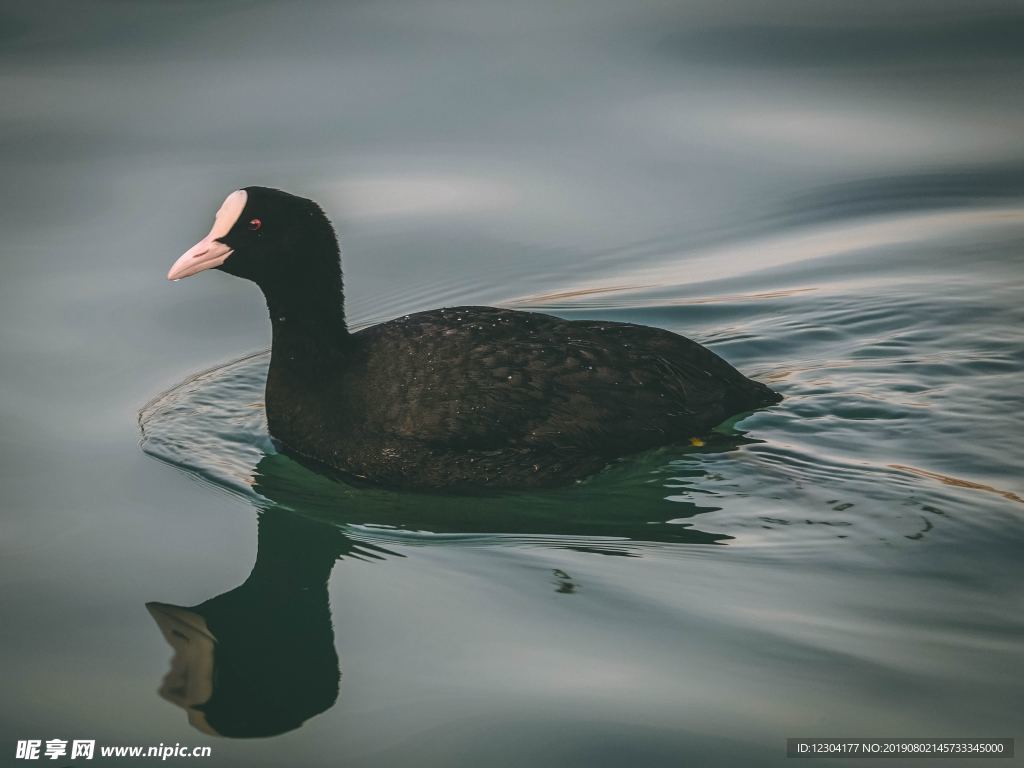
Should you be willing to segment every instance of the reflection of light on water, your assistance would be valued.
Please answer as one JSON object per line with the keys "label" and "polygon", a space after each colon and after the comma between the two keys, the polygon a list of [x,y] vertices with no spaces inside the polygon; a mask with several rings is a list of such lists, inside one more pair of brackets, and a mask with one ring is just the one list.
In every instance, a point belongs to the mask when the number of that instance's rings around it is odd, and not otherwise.
{"label": "reflection of light on water", "polygon": [[946,211],[872,218],[854,223],[807,228],[685,254],[668,254],[640,268],[625,268],[613,277],[556,291],[512,298],[508,303],[529,306],[541,306],[547,303],[572,304],[576,299],[600,293],[628,294],[652,286],[667,290],[699,282],[726,278],[745,271],[762,271],[781,266],[873,248],[942,239],[977,228],[1024,224],[1024,206],[1009,206],[974,210]]}
{"label": "reflection of light on water", "polygon": [[[637,299],[633,297],[617,300],[621,302],[628,302],[630,306],[670,306],[680,304],[690,305],[740,302],[786,298],[804,293],[819,291],[818,287],[811,286],[743,294],[734,294],[715,296],[703,296],[672,299]],[[564,300],[576,306],[580,298],[619,293],[627,293],[660,286],[650,285],[621,285],[547,293],[511,301],[509,305],[522,307],[556,305]],[[602,300],[597,306],[610,306],[615,300],[610,301]]]}
{"label": "reflection of light on water", "polygon": [[1017,502],[1024,503],[1024,498],[1010,491],[998,489],[992,486],[910,466],[897,464],[890,464],[890,468],[936,480],[946,485],[975,490],[980,490],[997,494],[1008,500]]}
{"label": "reflection of light on water", "polygon": [[888,162],[909,162],[915,159],[926,161],[936,156],[948,157],[952,154],[976,160],[1002,156],[1019,142],[1021,127],[1019,121],[993,122],[986,116],[962,115],[952,119],[945,113],[940,120],[930,115],[851,109],[849,105],[824,108],[819,104],[782,108],[770,106],[761,108],[747,104],[741,109],[719,113],[712,109],[701,115],[715,135],[731,141],[756,142],[760,148],[789,149],[804,154],[814,153],[815,161],[847,163],[853,158],[884,166]]}
{"label": "reflection of light on water", "polygon": [[508,302],[512,306],[518,305],[522,306],[550,304],[566,299],[573,300],[580,298],[607,293],[625,292],[654,287],[651,283],[644,285],[618,285],[569,290],[547,293],[515,300]]}
{"label": "reflection of light on water", "polygon": [[437,174],[420,176],[398,175],[346,179],[327,187],[327,200],[336,195],[338,199],[337,209],[345,212],[346,217],[359,218],[399,218],[408,216],[447,215],[454,214],[467,215],[516,205],[518,194],[513,188],[489,179],[466,176]]}

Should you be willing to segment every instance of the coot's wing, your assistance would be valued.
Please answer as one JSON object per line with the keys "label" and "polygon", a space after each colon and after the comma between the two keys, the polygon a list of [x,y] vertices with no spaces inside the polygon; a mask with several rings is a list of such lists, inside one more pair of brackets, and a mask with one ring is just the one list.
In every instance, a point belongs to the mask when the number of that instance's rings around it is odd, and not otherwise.
{"label": "coot's wing", "polygon": [[732,414],[750,407],[751,386],[760,388],[704,347],[668,331],[621,323],[565,320],[546,315],[480,307],[462,307],[414,314],[358,333],[359,344],[366,351],[365,392],[367,430],[450,449],[499,449],[515,446],[560,445],[611,456],[705,431]]}
{"label": "coot's wing", "polygon": [[463,449],[503,447],[527,437],[533,424],[546,422],[559,404],[558,371],[564,367],[564,354],[558,347],[556,325],[566,322],[547,316],[481,307],[462,307],[418,313],[373,327],[355,335],[366,359],[361,384],[365,389],[367,429],[399,438]]}

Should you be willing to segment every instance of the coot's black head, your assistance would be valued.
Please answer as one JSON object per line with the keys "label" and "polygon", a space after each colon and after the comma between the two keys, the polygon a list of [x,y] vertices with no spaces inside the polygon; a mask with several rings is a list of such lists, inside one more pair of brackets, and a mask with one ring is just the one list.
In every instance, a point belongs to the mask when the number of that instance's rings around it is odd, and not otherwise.
{"label": "coot's black head", "polygon": [[168,273],[168,279],[177,280],[213,268],[252,280],[261,285],[293,279],[296,272],[321,272],[324,267],[337,268],[338,258],[337,242],[332,227],[321,209],[312,201],[275,189],[254,186],[234,191],[225,200],[216,214],[214,224],[209,234],[179,258]]}

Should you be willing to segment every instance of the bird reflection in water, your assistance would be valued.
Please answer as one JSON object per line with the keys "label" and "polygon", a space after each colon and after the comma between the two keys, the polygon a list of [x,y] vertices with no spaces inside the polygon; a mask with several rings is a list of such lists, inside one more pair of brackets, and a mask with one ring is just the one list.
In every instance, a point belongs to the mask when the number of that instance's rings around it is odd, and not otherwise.
{"label": "bird reflection in water", "polygon": [[175,653],[159,694],[187,712],[190,724],[204,733],[238,738],[274,736],[297,728],[307,720],[333,706],[338,694],[340,676],[326,583],[336,560],[343,555],[375,557],[374,546],[360,543],[358,547],[336,527],[308,520],[285,510],[272,507],[259,514],[257,561],[243,585],[189,608],[158,602],[147,603],[147,608]]}
{"label": "bird reflection in water", "polygon": [[[525,505],[522,496],[462,497],[420,495],[384,497],[314,474],[284,455],[265,455],[254,471],[252,488],[267,505],[259,512],[257,560],[244,584],[190,608],[154,601],[146,606],[174,651],[170,669],[158,693],[187,712],[190,724],[204,733],[237,738],[274,736],[292,730],[336,703],[340,674],[326,583],[338,558],[377,559],[396,554],[361,538],[355,542],[338,525],[367,522],[436,533],[487,534],[491,543],[528,541],[534,546],[549,546],[605,555],[639,556],[643,544],[722,544],[731,537],[668,521],[652,522],[652,509],[640,503],[624,505],[596,487],[585,503],[543,505],[538,498]],[[554,570],[554,589],[561,594],[575,593],[580,586],[568,573]],[[672,504],[673,515],[689,517],[716,509],[692,504]],[[734,449],[746,441],[741,436],[721,437],[722,449]],[[652,487],[660,505],[662,494],[658,485]]]}

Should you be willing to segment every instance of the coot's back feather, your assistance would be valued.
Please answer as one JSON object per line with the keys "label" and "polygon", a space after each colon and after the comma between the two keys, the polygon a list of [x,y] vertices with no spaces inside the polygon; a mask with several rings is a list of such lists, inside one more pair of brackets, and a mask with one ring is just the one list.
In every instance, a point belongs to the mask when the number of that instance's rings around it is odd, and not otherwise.
{"label": "coot's back feather", "polygon": [[456,307],[412,314],[353,334],[333,393],[300,369],[289,375],[288,360],[275,361],[266,392],[271,431],[284,445],[308,457],[386,484],[438,487],[522,487],[554,485],[595,472],[618,456],[704,434],[729,416],[779,401],[778,394],[743,376],[707,348],[669,331],[625,323],[565,320],[550,315],[484,307]]}

